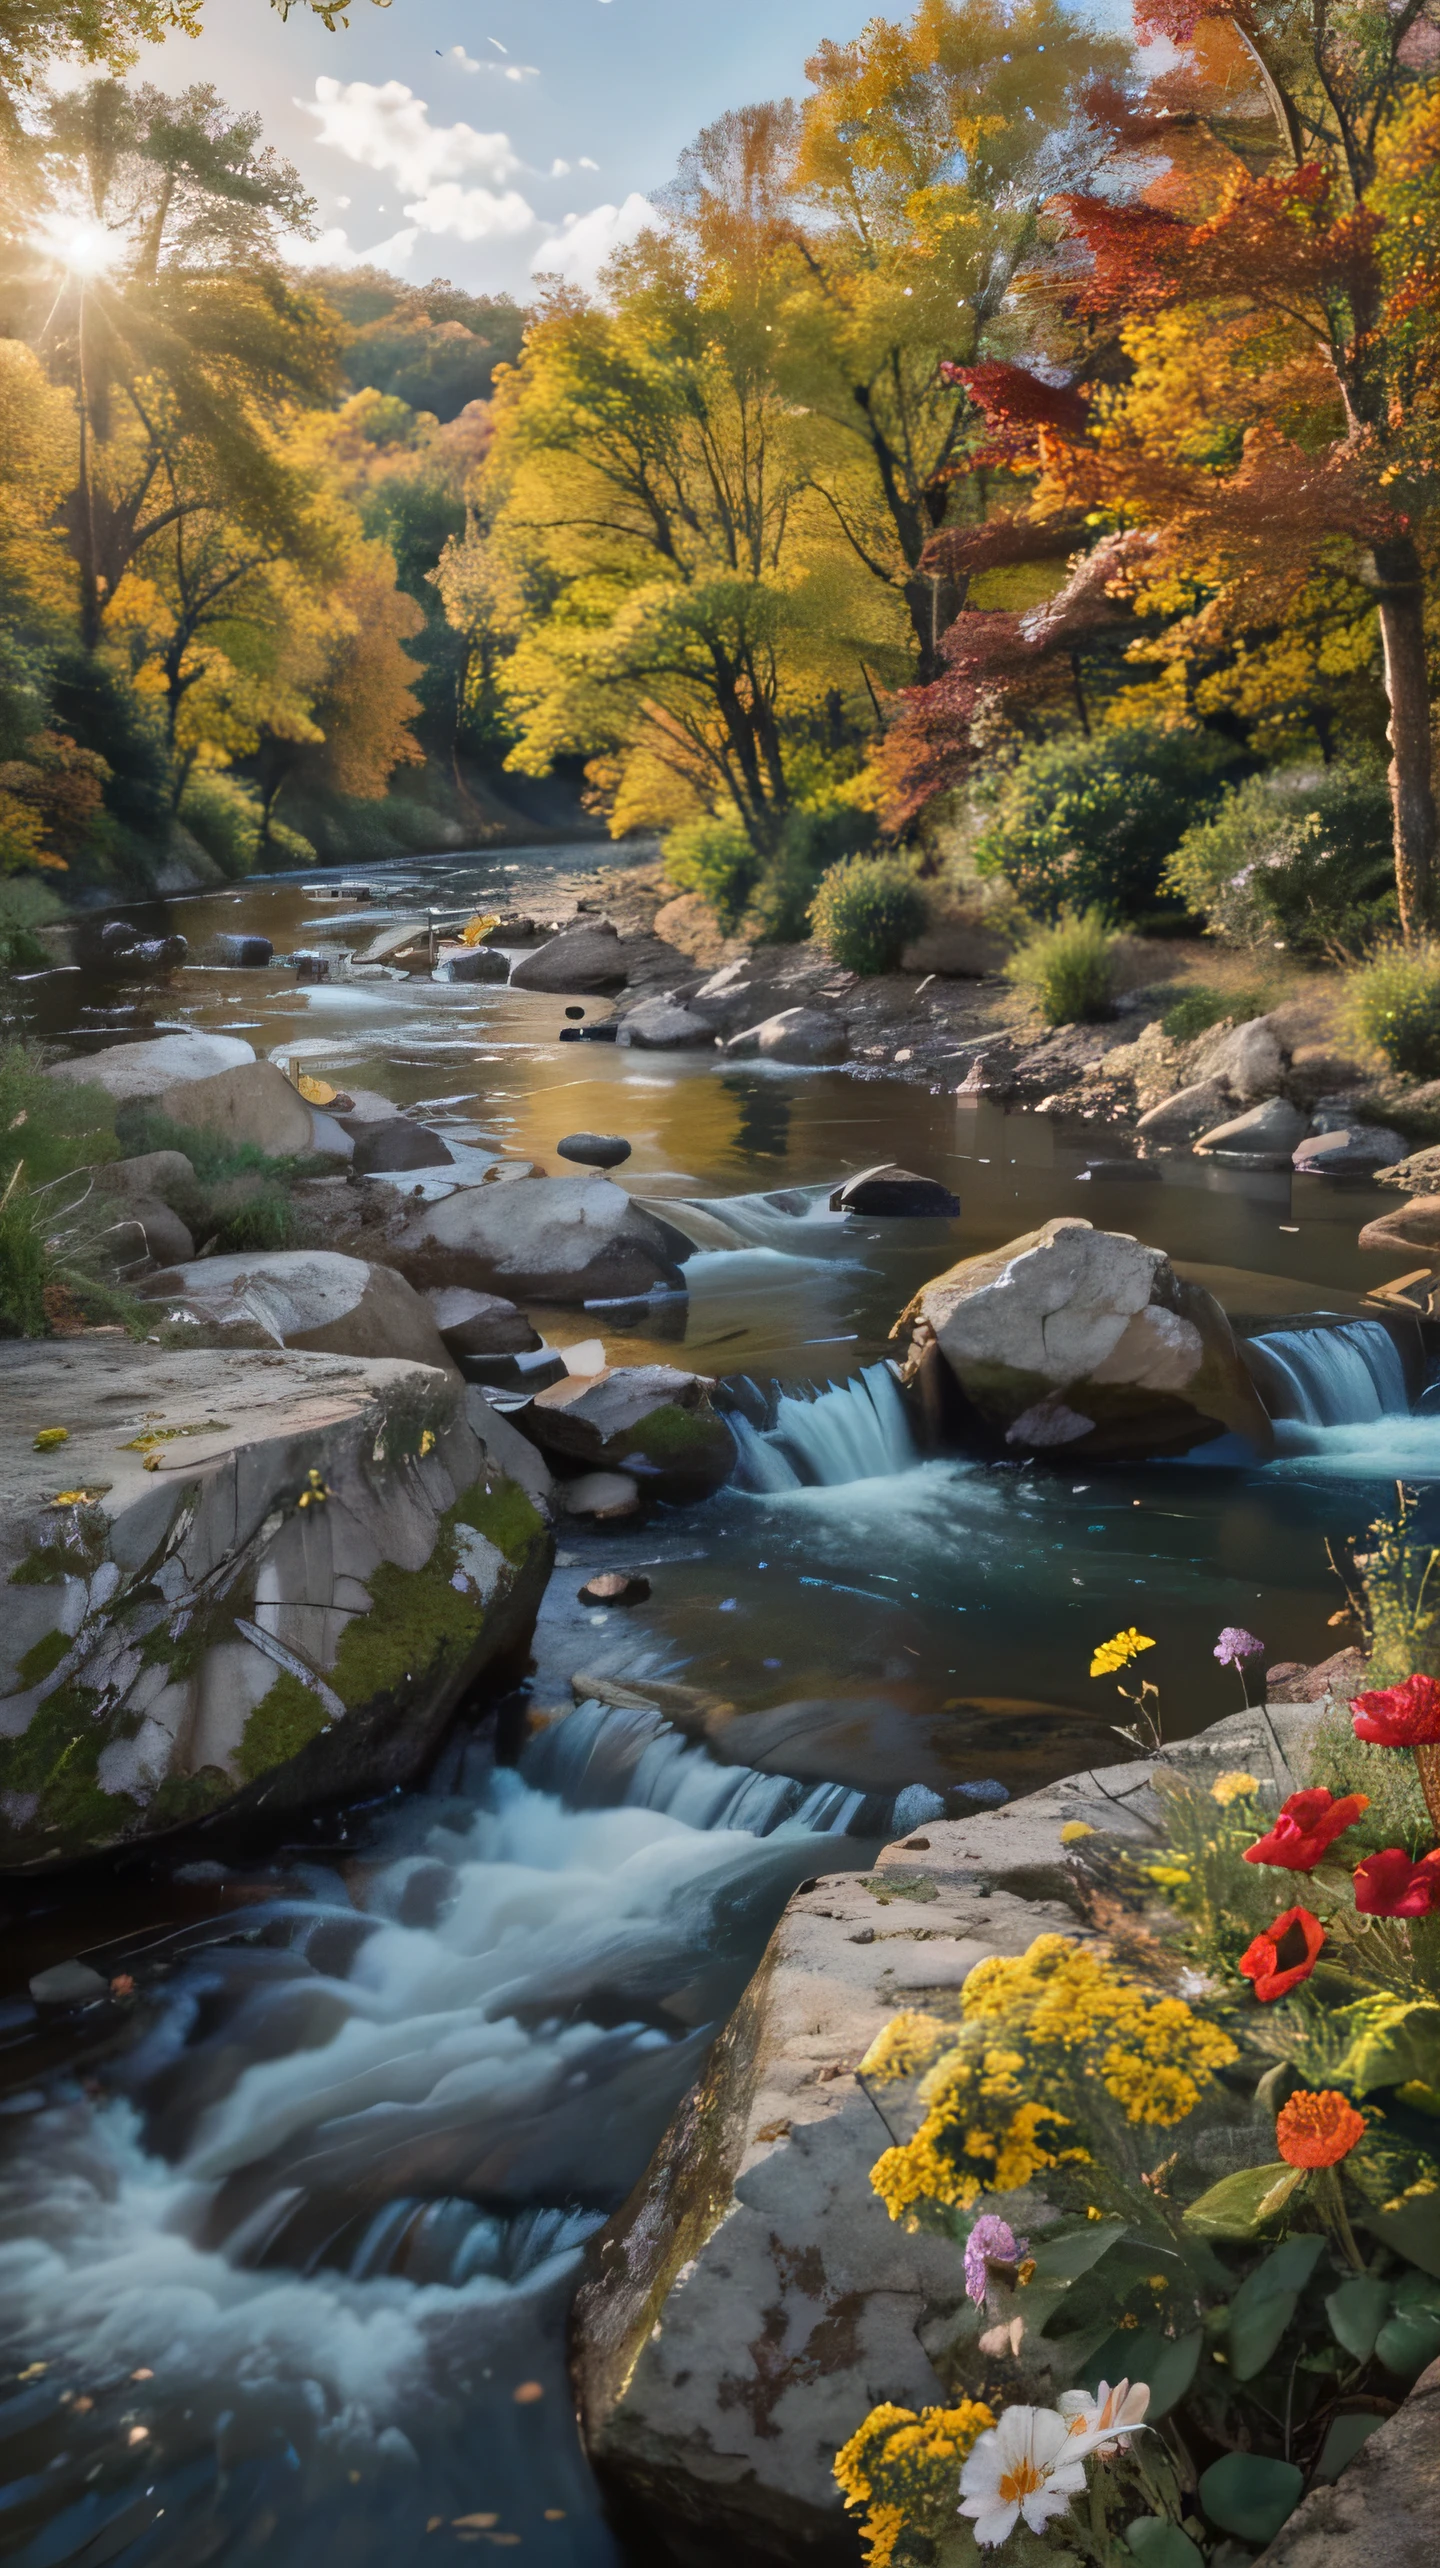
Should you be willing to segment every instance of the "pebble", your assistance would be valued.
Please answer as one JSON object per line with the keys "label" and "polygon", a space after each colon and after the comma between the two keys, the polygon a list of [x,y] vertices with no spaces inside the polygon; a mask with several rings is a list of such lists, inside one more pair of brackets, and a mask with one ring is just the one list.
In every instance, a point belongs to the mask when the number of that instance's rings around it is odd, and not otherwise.
{"label": "pebble", "polygon": [[648,1600],[652,1592],[650,1582],[642,1576],[617,1572],[609,1572],[592,1576],[578,1591],[578,1601],[586,1605],[636,1606]]}
{"label": "pebble", "polygon": [[603,1168],[617,1167],[631,1156],[631,1143],[619,1136],[582,1131],[563,1136],[556,1146],[558,1156],[576,1163]]}

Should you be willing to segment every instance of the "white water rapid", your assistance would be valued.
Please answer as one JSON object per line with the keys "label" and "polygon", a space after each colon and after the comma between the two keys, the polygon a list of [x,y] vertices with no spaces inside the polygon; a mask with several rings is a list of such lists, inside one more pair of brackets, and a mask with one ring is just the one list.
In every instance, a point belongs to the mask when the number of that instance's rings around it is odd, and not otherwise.
{"label": "white water rapid", "polygon": [[738,1452],[737,1485],[753,1492],[773,1493],[812,1486],[832,1487],[904,1473],[920,1460],[900,1388],[888,1363],[867,1366],[853,1379],[808,1396],[785,1393],[777,1399],[772,1424],[759,1430],[737,1412],[728,1419]]}

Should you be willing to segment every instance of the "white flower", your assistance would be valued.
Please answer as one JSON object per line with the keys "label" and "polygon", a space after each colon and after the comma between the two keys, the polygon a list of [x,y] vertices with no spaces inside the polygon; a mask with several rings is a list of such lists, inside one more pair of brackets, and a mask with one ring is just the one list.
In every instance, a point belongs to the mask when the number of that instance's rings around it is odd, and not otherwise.
{"label": "white flower", "polygon": [[1012,2405],[1004,2411],[997,2426],[979,2437],[962,2469],[960,2516],[972,2519],[976,2544],[991,2548],[1005,2541],[1022,2515],[1029,2529],[1039,2534],[1086,2486],[1082,2459],[1091,2447],[1087,2439],[1073,2437],[1066,2419],[1054,2409]]}
{"label": "white flower", "polygon": [[1095,2450],[1108,2462],[1119,2450],[1119,2439],[1140,2429],[1150,2401],[1149,2385],[1123,2380],[1113,2388],[1102,2380],[1095,2397],[1080,2389],[1063,2393],[1058,2402],[1059,2412],[1066,2421],[1069,2434],[1079,2441],[1085,2451]]}

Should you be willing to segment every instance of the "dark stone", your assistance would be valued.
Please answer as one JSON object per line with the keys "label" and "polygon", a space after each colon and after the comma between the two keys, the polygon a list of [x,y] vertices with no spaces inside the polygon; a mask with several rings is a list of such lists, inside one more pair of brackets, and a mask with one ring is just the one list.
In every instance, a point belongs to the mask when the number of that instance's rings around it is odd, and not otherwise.
{"label": "dark stone", "polygon": [[577,1026],[569,1025],[561,1028],[558,1039],[562,1043],[587,1041],[602,1042],[616,1042],[620,1024],[615,1018],[604,1021]]}
{"label": "dark stone", "polygon": [[272,941],[263,935],[235,934],[220,934],[213,940],[213,960],[219,965],[237,968],[263,968],[270,963],[274,950]]}
{"label": "dark stone", "polygon": [[437,976],[453,983],[506,983],[509,977],[509,964],[504,952],[481,943],[460,952],[453,953],[442,961]]}
{"label": "dark stone", "polygon": [[1104,1182],[1159,1182],[1162,1176],[1158,1163],[1134,1158],[1115,1157],[1088,1161],[1085,1174],[1092,1179]]}
{"label": "dark stone", "polygon": [[631,1156],[632,1145],[621,1137],[587,1132],[577,1132],[564,1137],[556,1144],[557,1156],[577,1163],[606,1169],[620,1165]]}
{"label": "dark stone", "polygon": [[923,1217],[953,1220],[961,1211],[959,1199],[943,1184],[893,1164],[881,1164],[858,1173],[834,1189],[829,1199],[830,1210],[888,1217]]}
{"label": "dark stone", "polygon": [[579,1021],[585,1017],[585,1009],[579,1005],[570,1005],[564,1011],[567,1020]]}
{"label": "dark stone", "polygon": [[609,1571],[592,1577],[577,1591],[578,1601],[588,1606],[636,1606],[648,1600],[652,1592],[650,1582],[642,1576]]}
{"label": "dark stone", "polygon": [[455,1358],[465,1379],[480,1385],[524,1394],[527,1398],[567,1378],[563,1356],[541,1342],[534,1351],[500,1352],[481,1354],[457,1353]]}
{"label": "dark stone", "polygon": [[403,1116],[389,1121],[364,1123],[355,1118],[353,1169],[357,1175],[453,1165],[451,1154],[437,1134]]}
{"label": "dark stone", "polygon": [[316,951],[299,950],[286,959],[288,969],[293,967],[298,983],[316,983],[329,981],[330,975],[330,965],[328,957]]}
{"label": "dark stone", "polygon": [[510,1300],[463,1287],[443,1287],[428,1295],[442,1341],[454,1357],[511,1356],[536,1351],[543,1342],[527,1316]]}

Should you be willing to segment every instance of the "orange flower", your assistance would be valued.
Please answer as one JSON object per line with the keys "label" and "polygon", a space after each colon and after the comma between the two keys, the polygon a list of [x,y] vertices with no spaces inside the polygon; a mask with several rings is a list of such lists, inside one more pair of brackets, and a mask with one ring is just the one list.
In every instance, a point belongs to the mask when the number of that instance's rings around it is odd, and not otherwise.
{"label": "orange flower", "polygon": [[1309,2170],[1334,2166],[1353,2149],[1367,2128],[1363,2117],[1338,2090],[1301,2091],[1291,2096],[1277,2117],[1276,2137],[1281,2156],[1293,2167]]}

